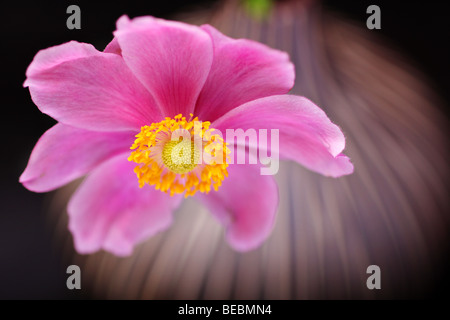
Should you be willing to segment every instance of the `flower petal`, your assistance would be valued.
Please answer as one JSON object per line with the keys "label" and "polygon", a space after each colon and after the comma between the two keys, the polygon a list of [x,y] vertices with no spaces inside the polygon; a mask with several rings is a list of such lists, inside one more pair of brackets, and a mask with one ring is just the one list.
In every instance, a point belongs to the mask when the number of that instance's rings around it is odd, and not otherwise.
{"label": "flower petal", "polygon": [[117,38],[113,38],[113,39],[105,48],[103,52],[108,53],[114,53],[120,55],[121,55],[121,49],[119,44]]}
{"label": "flower petal", "polygon": [[167,21],[150,17],[144,17],[136,18],[130,21],[127,16],[122,16],[117,23],[117,30],[114,34],[118,40],[122,51],[122,55],[127,64],[137,77],[151,93],[163,111],[164,116],[172,117],[180,113],[187,116],[194,111],[195,103],[208,75],[212,61],[212,45],[211,40],[207,33],[198,27],[179,22]]}
{"label": "flower petal", "polygon": [[120,55],[111,53],[103,53],[98,51],[91,45],[72,41],[67,43],[39,51],[27,70],[27,78],[24,85],[29,87],[32,99],[41,111],[61,122],[73,126],[96,131],[111,131],[139,129],[143,125],[161,120],[161,114],[149,92],[145,89],[128,68]]}
{"label": "flower petal", "polygon": [[[279,150],[272,148],[271,152],[278,153],[282,158],[296,161],[309,169],[327,176],[337,177],[352,173],[354,168],[347,156],[341,154],[345,146],[345,139],[341,130],[335,125],[330,120],[322,110],[307,98],[291,95],[274,96],[258,99],[240,106],[232,110],[214,122],[212,126],[224,132],[228,129],[279,129]],[[266,149],[260,142],[260,146],[249,146],[253,150],[257,147],[261,150]],[[232,143],[229,138],[227,143]]]}
{"label": "flower petal", "polygon": [[179,204],[182,198],[180,195],[172,197],[147,185],[139,189],[138,179],[133,171],[135,164],[126,160],[129,154],[122,154],[109,160],[94,170],[86,179],[73,196],[68,205],[69,221],[69,228],[73,235],[76,249],[80,253],[85,254],[104,249],[120,256],[131,255],[133,246],[168,227],[172,221],[172,212]]}
{"label": "flower petal", "polygon": [[117,154],[123,152],[129,148],[133,142],[134,137],[134,133],[130,132],[95,132],[77,128],[58,123],[53,127],[43,134],[32,151],[27,167],[20,177],[19,181],[28,189],[35,192],[45,192],[53,190],[73,180],[82,176],[88,172],[101,162]]}
{"label": "flower petal", "polygon": [[226,228],[226,238],[230,245],[235,249],[241,251],[247,251],[258,247],[269,235],[273,226],[278,205],[278,188],[276,183],[272,176],[264,176],[260,174],[261,165],[237,164],[233,164],[228,167],[229,177],[225,179],[217,191],[212,191],[208,194],[197,193],[195,197],[208,207],[210,211]]}
{"label": "flower petal", "polygon": [[214,46],[214,58],[210,73],[198,100],[195,112],[196,116],[205,121],[214,121],[228,111],[244,103],[267,96],[287,93],[294,86],[295,71],[287,53],[272,49],[260,43],[245,39],[230,39],[209,25],[201,26],[211,36]]}

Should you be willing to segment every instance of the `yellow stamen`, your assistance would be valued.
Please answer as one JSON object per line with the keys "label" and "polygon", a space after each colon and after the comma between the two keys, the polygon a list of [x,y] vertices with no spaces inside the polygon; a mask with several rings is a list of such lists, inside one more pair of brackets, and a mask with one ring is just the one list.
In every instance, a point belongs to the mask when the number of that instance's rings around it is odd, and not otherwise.
{"label": "yellow stamen", "polygon": [[185,197],[192,196],[198,191],[208,193],[211,189],[211,185],[217,191],[223,181],[228,175],[227,169],[228,165],[227,160],[230,152],[220,135],[214,133],[214,129],[209,128],[210,122],[201,122],[196,118],[188,120],[180,114],[173,118],[168,117],[158,123],[153,123],[149,126],[143,126],[140,133],[136,134],[136,139],[131,147],[132,152],[128,159],[138,164],[134,169],[141,188],[146,184],[154,185],[156,189],[170,194],[171,196],[185,192]]}

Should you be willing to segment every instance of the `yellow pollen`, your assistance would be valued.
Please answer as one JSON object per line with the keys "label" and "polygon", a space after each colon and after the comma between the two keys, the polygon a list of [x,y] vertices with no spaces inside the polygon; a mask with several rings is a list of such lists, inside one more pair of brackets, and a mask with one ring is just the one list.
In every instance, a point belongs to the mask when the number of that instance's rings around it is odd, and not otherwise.
{"label": "yellow pollen", "polygon": [[141,188],[146,184],[155,186],[155,189],[168,193],[172,196],[184,192],[186,197],[194,195],[197,191],[208,193],[212,186],[216,192],[228,174],[227,170],[230,150],[219,134],[215,134],[213,128],[209,128],[210,122],[201,122],[191,114],[190,121],[180,114],[172,118],[167,117],[163,121],[142,127],[141,132],[136,135],[136,139],[130,149],[134,150],[127,159],[136,163],[135,171]]}

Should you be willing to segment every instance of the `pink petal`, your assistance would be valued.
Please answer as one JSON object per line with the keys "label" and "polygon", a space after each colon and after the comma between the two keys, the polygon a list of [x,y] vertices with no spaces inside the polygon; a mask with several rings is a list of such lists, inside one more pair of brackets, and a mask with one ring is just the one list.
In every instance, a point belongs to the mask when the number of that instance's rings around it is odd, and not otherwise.
{"label": "pink petal", "polygon": [[255,248],[262,244],[269,235],[273,226],[278,205],[278,189],[275,181],[272,176],[266,176],[260,175],[260,165],[243,165],[233,164],[228,167],[229,176],[224,181],[217,191],[212,191],[208,194],[198,193],[195,195],[226,228],[226,238],[230,245],[235,249],[241,251],[247,251]]}
{"label": "pink petal", "polygon": [[103,52],[108,53],[114,53],[120,55],[121,55],[121,49],[119,44],[117,38],[113,38],[113,39],[105,48]]}
{"label": "pink petal", "polygon": [[174,116],[180,113],[188,117],[194,111],[195,103],[208,75],[212,61],[212,45],[211,40],[207,33],[198,27],[179,22],[167,21],[150,17],[144,17],[136,18],[130,21],[127,16],[122,16],[117,23],[117,31],[114,33],[118,40],[122,51],[122,55],[127,64],[137,77],[151,93],[163,111],[164,116]]}
{"label": "pink petal", "polygon": [[73,196],[68,205],[69,221],[69,228],[73,234],[75,246],[78,252],[84,254],[90,253],[103,249],[120,256],[130,255],[134,245],[167,228],[172,223],[172,212],[179,204],[183,197],[177,196],[172,197],[147,185],[139,189],[138,179],[132,169],[136,166],[131,162],[127,161],[128,153],[114,157],[98,167],[89,175]]}
{"label": "pink petal", "polygon": [[69,182],[82,176],[88,172],[103,161],[130,148],[134,140],[134,133],[130,132],[118,132],[114,133],[104,132],[95,132],[68,126],[59,123],[44,133],[37,143],[32,152],[27,166],[19,180],[27,189],[36,192],[46,192],[57,188]]}
{"label": "pink petal", "polygon": [[70,125],[90,130],[102,131],[135,130],[146,124],[161,120],[161,114],[149,92],[141,84],[127,67],[121,56],[116,54],[99,52],[91,45],[72,41],[64,44],[39,51],[27,70],[27,78],[24,85],[29,87],[32,99],[41,111],[61,122]]}
{"label": "pink petal", "polygon": [[[279,129],[279,154],[281,158],[297,161],[309,169],[327,176],[337,177],[352,173],[354,168],[347,156],[341,154],[345,146],[345,139],[341,130],[335,125],[330,120],[320,108],[306,98],[292,95],[274,96],[258,99],[240,106],[232,110],[211,125],[220,130],[225,134],[225,129],[235,129],[240,128],[244,130],[251,129]],[[271,152],[278,152],[272,148]],[[258,146],[249,146],[253,149]],[[267,135],[270,136],[270,130]]]}
{"label": "pink petal", "polygon": [[210,73],[198,100],[195,113],[203,121],[214,121],[228,111],[244,103],[267,96],[287,93],[292,87],[294,83],[295,73],[293,64],[289,61],[289,57],[287,53],[272,49],[262,44],[250,40],[242,39],[235,40],[227,37],[208,24],[201,27],[210,34],[214,45],[214,58]]}
{"label": "pink petal", "polygon": [[[75,41],[71,41],[61,45],[59,45],[39,51],[35,56],[32,62],[27,69],[26,72],[27,77],[37,76],[41,73],[46,71],[62,63],[88,57],[97,55],[98,51],[90,44],[79,43]],[[26,87],[29,80],[27,79],[24,84]]]}

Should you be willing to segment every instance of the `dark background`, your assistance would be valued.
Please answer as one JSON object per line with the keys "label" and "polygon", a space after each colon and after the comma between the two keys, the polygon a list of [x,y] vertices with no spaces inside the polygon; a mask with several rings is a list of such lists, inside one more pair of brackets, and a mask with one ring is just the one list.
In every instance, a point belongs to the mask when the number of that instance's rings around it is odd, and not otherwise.
{"label": "dark background", "polygon": [[[80,293],[66,289],[66,265],[52,241],[52,231],[45,212],[45,195],[29,192],[18,183],[18,179],[26,165],[30,153],[39,136],[54,124],[54,120],[40,113],[31,100],[27,89],[22,88],[26,68],[39,50],[72,40],[95,44],[100,51],[111,40],[117,18],[126,13],[131,17],[146,15],[169,17],[175,13],[198,8],[206,8],[216,5],[218,1],[182,1],[167,0],[142,2],[124,1],[117,3],[106,1],[55,1],[48,3],[25,3],[18,1],[2,4],[0,16],[1,76],[0,84],[2,103],[1,127],[2,149],[0,160],[0,187],[1,203],[0,226],[0,299],[55,299],[90,298]],[[365,27],[367,16],[366,9],[371,3],[381,7],[381,30],[373,30],[388,40],[392,47],[403,53],[428,76],[431,85],[444,100],[446,106],[445,111],[447,115],[450,98],[450,68],[449,64],[450,50],[449,44],[450,26],[448,19],[449,5],[442,1],[329,1],[322,2],[327,9],[351,18],[355,23]],[[422,293],[423,298],[438,298],[449,295],[444,291],[450,282],[443,270],[448,270],[448,264],[437,272],[434,291]],[[66,7],[76,3],[81,9],[81,30],[67,30],[66,25]]]}

